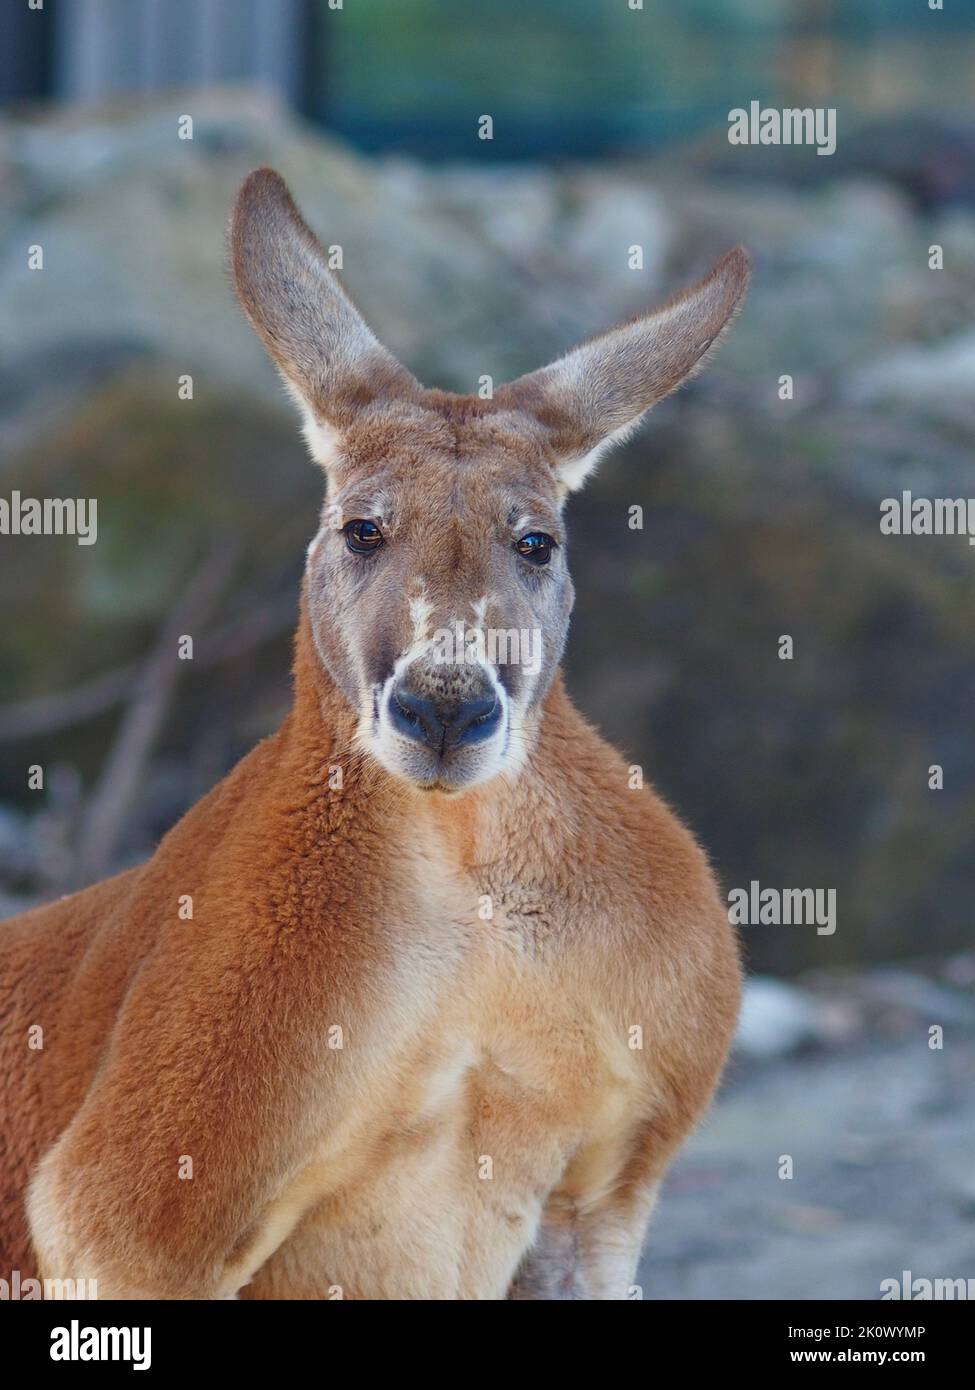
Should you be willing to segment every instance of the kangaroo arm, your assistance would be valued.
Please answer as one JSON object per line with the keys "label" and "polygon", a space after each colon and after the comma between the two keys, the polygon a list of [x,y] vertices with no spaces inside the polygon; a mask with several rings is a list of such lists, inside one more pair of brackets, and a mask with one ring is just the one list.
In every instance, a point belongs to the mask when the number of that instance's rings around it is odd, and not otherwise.
{"label": "kangaroo arm", "polygon": [[310,1053],[319,1034],[295,1013],[296,997],[314,1007],[318,987],[298,961],[270,954],[243,959],[206,940],[204,927],[193,940],[189,922],[183,943],[171,938],[142,969],[128,993],[103,1058],[77,1113],[38,1166],[28,1195],[28,1222],[43,1278],[96,1280],[100,1298],[215,1298],[232,1296],[288,1233],[304,1209],[294,1180],[314,1146],[310,1117],[321,1117],[324,1100],[316,1092],[326,1071]]}

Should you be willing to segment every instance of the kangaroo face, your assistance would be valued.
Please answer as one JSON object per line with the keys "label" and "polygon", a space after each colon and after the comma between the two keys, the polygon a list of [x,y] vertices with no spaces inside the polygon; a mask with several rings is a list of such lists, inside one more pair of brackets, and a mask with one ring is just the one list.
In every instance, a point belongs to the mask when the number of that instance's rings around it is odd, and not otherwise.
{"label": "kangaroo face", "polygon": [[491,401],[426,390],[378,343],[327,268],[324,255],[274,171],[259,170],[244,182],[235,210],[230,242],[238,295],[298,403],[311,452],[327,472],[328,492],[319,530],[308,551],[307,590],[317,655],[357,713],[359,744],[390,772],[424,789],[458,793],[499,774],[516,775],[535,737],[540,707],[560,661],[573,599],[562,516],[564,499],[590,472],[604,447],[632,431],[648,408],[692,373],[739,307],[747,285],[748,259],[740,249],[729,254],[704,281],[660,310],[595,338],[550,366],[501,388]]}
{"label": "kangaroo face", "polygon": [[320,657],[359,715],[359,741],[389,770],[427,788],[455,791],[519,767],[531,740],[533,715],[552,681],[563,649],[573,599],[557,482],[530,420],[514,415],[468,413],[446,400],[383,410],[381,429],[369,428],[368,410],[336,451],[321,528],[309,550],[307,575],[312,628]]}

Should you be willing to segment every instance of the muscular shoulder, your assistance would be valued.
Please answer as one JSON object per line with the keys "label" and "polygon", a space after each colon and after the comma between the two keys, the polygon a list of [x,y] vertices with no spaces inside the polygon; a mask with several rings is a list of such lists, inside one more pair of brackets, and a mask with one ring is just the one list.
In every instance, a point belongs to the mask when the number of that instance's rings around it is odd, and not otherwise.
{"label": "muscular shoulder", "polygon": [[[637,894],[644,913],[648,905],[662,906],[668,898],[688,903],[696,896],[711,902],[714,894],[714,881],[706,856],[691,832],[648,782],[643,768],[622,756],[577,712],[561,689],[550,702],[534,768],[534,813],[544,829],[551,826],[568,865],[603,892],[611,885],[617,895]],[[547,803],[546,809],[536,805],[542,795]]]}
{"label": "muscular shoulder", "polygon": [[[540,751],[552,761],[546,836],[544,823],[539,839],[551,839],[553,847],[549,870],[559,883],[582,954],[590,960],[601,957],[640,977],[663,975],[694,984],[707,981],[737,998],[738,964],[737,943],[706,855],[690,830],[646,781],[638,769],[609,745],[574,709],[562,692],[552,712],[555,716]],[[620,984],[612,971],[611,988]]]}

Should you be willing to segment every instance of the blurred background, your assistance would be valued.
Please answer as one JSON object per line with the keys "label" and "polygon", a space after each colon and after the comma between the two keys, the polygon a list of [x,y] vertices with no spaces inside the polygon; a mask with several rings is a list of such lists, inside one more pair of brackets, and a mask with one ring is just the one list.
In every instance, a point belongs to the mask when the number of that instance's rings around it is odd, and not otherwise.
{"label": "blurred background", "polygon": [[[99,540],[0,536],[0,913],[7,915],[147,856],[162,835],[288,708],[290,647],[301,567],[323,489],[276,377],[231,297],[224,256],[225,225],[239,178],[262,162],[280,169],[325,245],[342,245],[345,282],[379,336],[429,385],[474,391],[483,372],[503,381],[685,284],[738,240],[751,249],[756,273],[746,312],[709,371],[665,404],[570,505],[571,548],[578,600],[566,666],[576,702],[698,829],[726,885],[836,889],[838,929],[744,927],[752,986],[727,1096],[670,1181],[643,1277],[648,1296],[877,1297],[881,1277],[975,1275],[975,956],[972,927],[975,886],[975,550],[961,537],[880,535],[880,502],[889,496],[966,497],[975,493],[975,10],[902,0],[534,0],[144,0],[1,0],[0,77],[0,495],[97,497]],[[837,108],[837,150],[728,144],[728,112],[751,103]],[[775,1158],[798,1148],[800,1181],[778,1181]],[[194,661],[173,661],[174,634],[194,634]],[[942,1052],[927,1047],[931,1024],[951,1035]],[[28,246],[43,246],[43,272],[28,270]],[[28,789],[28,767],[44,766],[44,790]],[[779,660],[781,635],[794,638],[794,659]]]}

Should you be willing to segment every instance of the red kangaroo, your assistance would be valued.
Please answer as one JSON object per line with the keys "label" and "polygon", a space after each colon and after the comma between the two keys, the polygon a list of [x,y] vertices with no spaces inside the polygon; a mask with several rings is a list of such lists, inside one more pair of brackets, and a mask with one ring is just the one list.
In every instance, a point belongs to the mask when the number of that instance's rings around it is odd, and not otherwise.
{"label": "red kangaroo", "polygon": [[483,399],[426,389],[378,343],[334,278],[280,177],[265,168],[243,182],[232,219],[231,252],[238,297],[300,408],[310,448],[328,480],[320,527],[308,550],[295,649],[293,707],[284,722],[167,834],[148,863],[0,925],[0,1256],[24,1277],[95,1281],[101,1298],[611,1299],[632,1297],[638,1255],[663,1172],[711,1099],[733,1035],[741,986],[737,945],[704,855],[687,829],[574,709],[558,669],[573,601],[562,507],[607,447],[693,372],[733,319],[748,286],[748,256],[734,249],[696,286]]}

